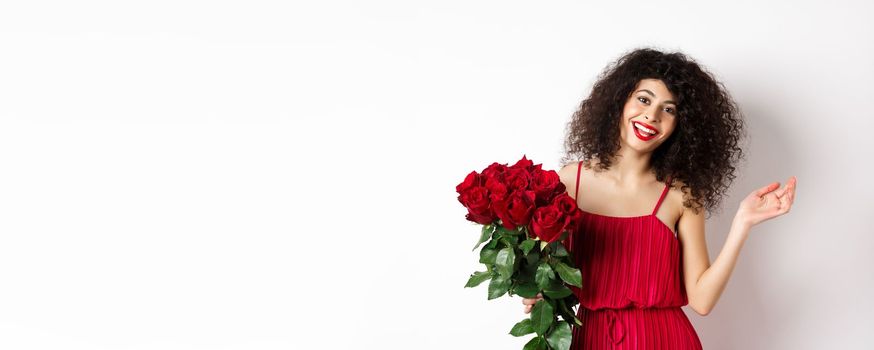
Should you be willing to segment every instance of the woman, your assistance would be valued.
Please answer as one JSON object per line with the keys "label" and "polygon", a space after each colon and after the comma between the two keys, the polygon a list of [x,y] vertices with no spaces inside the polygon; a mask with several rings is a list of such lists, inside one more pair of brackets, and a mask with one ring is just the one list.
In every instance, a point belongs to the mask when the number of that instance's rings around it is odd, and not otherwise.
{"label": "woman", "polygon": [[[701,349],[701,341],[680,306],[688,305],[701,316],[709,314],[726,286],[741,249],[753,226],[788,212],[794,200],[796,180],[793,175],[781,189],[778,181],[751,192],[740,204],[721,252],[711,266],[705,240],[705,213],[717,209],[734,176],[736,162],[744,156],[737,144],[744,130],[741,113],[722,85],[683,53],[664,53],[647,47],[629,52],[607,68],[594,85],[591,95],[584,100],[569,124],[564,161],[577,158],[583,160],[564,165],[558,173],[569,194],[575,198],[581,214],[580,224],[564,242],[582,273],[583,288],[570,287],[581,301],[577,315],[583,326],[574,326],[571,349]],[[522,300],[527,314],[542,296]]]}

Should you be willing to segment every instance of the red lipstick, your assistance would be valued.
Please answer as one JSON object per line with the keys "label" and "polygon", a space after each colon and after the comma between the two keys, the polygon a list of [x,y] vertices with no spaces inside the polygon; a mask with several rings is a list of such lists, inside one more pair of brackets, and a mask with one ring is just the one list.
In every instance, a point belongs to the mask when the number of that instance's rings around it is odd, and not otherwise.
{"label": "red lipstick", "polygon": [[635,123],[639,123],[639,122],[634,121],[633,123],[632,121],[632,129],[633,129],[636,136],[640,139],[644,141],[648,141],[653,139],[659,134],[658,130],[649,125],[644,123],[640,123],[640,124],[646,126],[646,127],[656,131],[656,133],[651,135],[647,133],[645,133],[639,130],[634,124]]}

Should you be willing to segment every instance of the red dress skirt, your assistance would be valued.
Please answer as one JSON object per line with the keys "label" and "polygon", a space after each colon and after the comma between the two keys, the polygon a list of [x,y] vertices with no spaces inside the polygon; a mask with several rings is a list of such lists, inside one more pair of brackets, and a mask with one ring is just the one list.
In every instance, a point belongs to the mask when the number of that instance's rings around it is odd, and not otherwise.
{"label": "red dress skirt", "polygon": [[[596,214],[581,210],[582,219],[579,226],[564,242],[582,275],[582,288],[570,287],[580,300],[577,316],[583,324],[572,328],[571,350],[596,349],[702,349],[698,335],[681,307],[688,304],[682,273],[682,248],[677,237],[656,215],[670,185],[670,177],[651,215],[631,217],[615,217]],[[578,169],[575,199],[579,192],[580,162]]]}

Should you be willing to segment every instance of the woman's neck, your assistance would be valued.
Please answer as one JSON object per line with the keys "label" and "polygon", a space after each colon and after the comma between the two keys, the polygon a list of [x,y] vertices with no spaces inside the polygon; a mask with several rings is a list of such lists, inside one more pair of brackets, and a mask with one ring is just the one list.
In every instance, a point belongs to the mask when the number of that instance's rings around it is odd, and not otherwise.
{"label": "woman's neck", "polygon": [[645,153],[641,153],[631,149],[625,148],[621,148],[614,156],[612,160],[610,169],[607,171],[607,175],[620,187],[632,189],[652,181],[653,175],[650,162],[652,154],[651,152]]}

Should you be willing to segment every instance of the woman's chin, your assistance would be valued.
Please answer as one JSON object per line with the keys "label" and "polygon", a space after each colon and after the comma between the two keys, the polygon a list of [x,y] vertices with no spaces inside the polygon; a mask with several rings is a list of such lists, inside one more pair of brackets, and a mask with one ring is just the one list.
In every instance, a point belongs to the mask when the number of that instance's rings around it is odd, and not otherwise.
{"label": "woman's chin", "polygon": [[657,148],[657,144],[652,141],[631,140],[630,142],[625,142],[620,148],[625,148],[639,154],[651,153]]}

